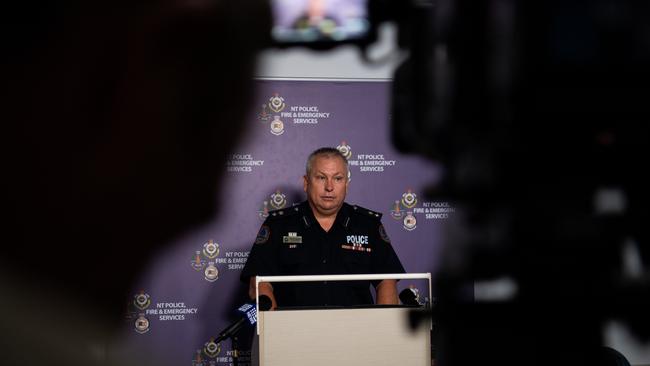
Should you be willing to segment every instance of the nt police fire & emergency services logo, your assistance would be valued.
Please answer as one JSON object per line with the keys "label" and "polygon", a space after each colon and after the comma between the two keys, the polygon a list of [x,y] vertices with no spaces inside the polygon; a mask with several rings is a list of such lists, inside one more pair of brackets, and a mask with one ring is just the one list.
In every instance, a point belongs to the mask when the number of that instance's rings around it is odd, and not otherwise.
{"label": "nt police fire & emergency services logo", "polygon": [[251,173],[258,169],[262,168],[266,162],[264,160],[256,159],[251,152],[240,152],[238,153],[231,154],[226,162],[227,172],[232,173]]}
{"label": "nt police fire & emergency services logo", "polygon": [[[269,98],[267,103],[262,106],[262,111],[258,115],[258,120],[264,123],[268,122],[270,119],[270,133],[276,136],[284,134],[285,130],[285,126],[284,122],[280,119],[281,115],[273,115],[273,113],[280,113],[285,109],[286,105],[285,100],[280,94],[276,92]],[[268,113],[266,106],[272,112],[272,113]]]}
{"label": "nt police fire & emergency services logo", "polygon": [[408,231],[412,231],[416,229],[418,224],[418,215],[423,217],[426,220],[440,220],[449,218],[449,214],[453,213],[455,209],[449,202],[441,201],[419,202],[417,194],[410,189],[406,190],[399,199],[393,201],[390,207],[390,216],[396,220],[401,220],[403,229]]}
{"label": "nt police fire & emergency services logo", "polygon": [[[196,250],[193,258],[190,263],[191,267],[196,271],[202,274],[205,281],[214,282],[219,279],[222,271],[238,271],[243,269],[248,257],[249,251],[230,251],[224,248],[211,238],[203,244],[201,250]],[[276,203],[282,201],[276,198]]]}
{"label": "nt police fire & emergency services logo", "polygon": [[280,94],[276,92],[273,96],[269,98],[268,105],[268,106],[274,113],[278,113],[282,111],[286,106],[285,102],[283,97],[279,95]]}
{"label": "nt police fire & emergency services logo", "polygon": [[268,123],[269,132],[277,137],[285,133],[285,124],[281,118],[280,114],[286,107],[285,99],[278,93],[276,92],[269,98],[267,102],[263,103],[256,117],[258,121],[265,125]]}
{"label": "nt police fire & emergency services logo", "polygon": [[[208,342],[204,343],[203,347],[195,350],[191,365],[194,366],[232,366],[233,362],[234,350],[229,350],[223,351],[220,343],[215,343],[213,337]],[[251,352],[248,350],[238,350],[238,357],[239,365],[244,366],[249,366],[251,361]]]}
{"label": "nt police fire & emergency services logo", "polygon": [[267,104],[266,103],[261,105],[261,110],[258,114],[257,117],[259,121],[263,123],[267,123],[271,118],[271,115],[268,110]]}
{"label": "nt police fire & emergency services logo", "polygon": [[150,307],[151,303],[151,296],[142,290],[133,296],[133,300],[130,305],[131,305],[131,309],[127,309],[127,319],[133,320],[134,329],[137,333],[142,334],[147,333],[150,328],[150,321],[145,315],[146,310]]}
{"label": "nt police fire & emergency services logo", "polygon": [[352,155],[352,150],[350,146],[344,141],[342,141],[341,144],[336,147],[339,152],[347,159],[349,160]]}
{"label": "nt police fire & emergency services logo", "polygon": [[270,132],[274,135],[279,136],[283,134],[285,132],[284,127],[284,123],[280,118],[279,116],[274,116],[274,118],[271,122],[270,128]]}
{"label": "nt police fire & emergency services logo", "polygon": [[183,301],[176,301],[176,300],[153,303],[150,295],[143,290],[135,294],[127,310],[127,320],[133,321],[133,327],[136,333],[141,334],[148,333],[153,327],[153,323],[168,321],[185,321],[188,317],[195,316],[198,312],[198,308],[190,306]]}
{"label": "nt police fire & emergency services logo", "polygon": [[381,151],[354,155],[351,147],[344,139],[336,148],[345,156],[348,161],[349,171],[353,168],[358,170],[361,173],[378,173],[378,174],[386,172],[390,168],[397,166],[397,161],[388,158],[385,152]]}
{"label": "nt police fire & emergency services logo", "polygon": [[332,113],[327,111],[323,111],[321,105],[293,103],[291,105],[287,104],[285,98],[276,91],[262,106],[257,115],[257,119],[264,124],[269,123],[270,133],[276,136],[284,134],[288,125],[297,127],[310,128],[317,125],[322,122],[328,120],[332,117]]}
{"label": "nt police fire & emergency services logo", "polygon": [[209,282],[215,282],[219,277],[219,270],[216,265],[216,260],[220,253],[220,247],[218,243],[213,241],[213,239],[209,239],[208,242],[204,243],[202,249],[195,251],[195,254],[190,264],[193,269],[198,272],[202,272],[205,280]]}
{"label": "nt police fire & emergency services logo", "polygon": [[210,340],[204,344],[203,351],[203,352],[207,357],[214,358],[218,356],[221,351],[221,344],[219,343],[215,343],[214,338],[210,338]]}

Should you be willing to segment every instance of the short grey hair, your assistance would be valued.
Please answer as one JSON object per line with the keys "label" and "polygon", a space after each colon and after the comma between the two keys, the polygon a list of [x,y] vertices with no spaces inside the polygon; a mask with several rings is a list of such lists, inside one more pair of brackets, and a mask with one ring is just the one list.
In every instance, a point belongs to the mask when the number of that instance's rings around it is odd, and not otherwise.
{"label": "short grey hair", "polygon": [[[329,158],[336,157],[340,158],[345,164],[346,174],[349,173],[348,162],[347,158],[337,149],[332,147],[321,147],[311,153],[307,159],[306,166],[306,176],[309,177],[311,172],[314,160],[318,157],[325,157]],[[348,178],[346,175],[346,179]]]}

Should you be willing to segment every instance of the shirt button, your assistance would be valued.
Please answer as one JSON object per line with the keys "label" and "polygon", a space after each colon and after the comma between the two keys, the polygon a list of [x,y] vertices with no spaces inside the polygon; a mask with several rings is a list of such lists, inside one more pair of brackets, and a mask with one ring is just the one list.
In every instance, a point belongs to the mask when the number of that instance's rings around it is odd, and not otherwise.
{"label": "shirt button", "polygon": [[326,284],[329,282],[325,281],[322,283],[326,285]]}
{"label": "shirt button", "polygon": [[327,259],[323,259],[322,262],[322,263],[326,264],[324,263],[327,263]]}

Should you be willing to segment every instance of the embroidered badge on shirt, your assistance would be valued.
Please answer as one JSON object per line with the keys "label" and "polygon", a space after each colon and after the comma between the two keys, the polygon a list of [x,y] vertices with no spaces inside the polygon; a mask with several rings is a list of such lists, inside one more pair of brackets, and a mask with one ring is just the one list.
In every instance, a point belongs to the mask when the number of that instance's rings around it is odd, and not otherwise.
{"label": "embroidered badge on shirt", "polygon": [[270,236],[270,229],[267,225],[263,225],[260,229],[256,238],[255,243],[256,244],[262,244],[267,242]]}
{"label": "embroidered badge on shirt", "polygon": [[348,235],[346,238],[346,244],[341,245],[341,248],[350,250],[366,252],[371,252],[372,248],[368,247],[369,241],[367,235]]}
{"label": "embroidered badge on shirt", "polygon": [[283,243],[292,244],[301,244],[302,242],[302,236],[298,236],[298,233],[294,232],[289,232],[288,235],[284,236],[283,237]]}
{"label": "embroidered badge on shirt", "polygon": [[342,247],[341,248],[349,250],[365,252],[372,252],[372,248],[361,245],[353,244],[354,245],[344,244],[340,246]]}

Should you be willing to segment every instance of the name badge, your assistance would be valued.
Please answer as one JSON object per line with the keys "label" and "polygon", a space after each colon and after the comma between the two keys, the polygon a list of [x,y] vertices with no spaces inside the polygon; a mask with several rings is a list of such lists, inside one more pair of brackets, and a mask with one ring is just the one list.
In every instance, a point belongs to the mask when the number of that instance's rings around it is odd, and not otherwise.
{"label": "name badge", "polygon": [[283,243],[292,244],[301,244],[302,242],[302,236],[297,236],[299,235],[295,232],[289,232],[288,235],[284,236],[283,237]]}

